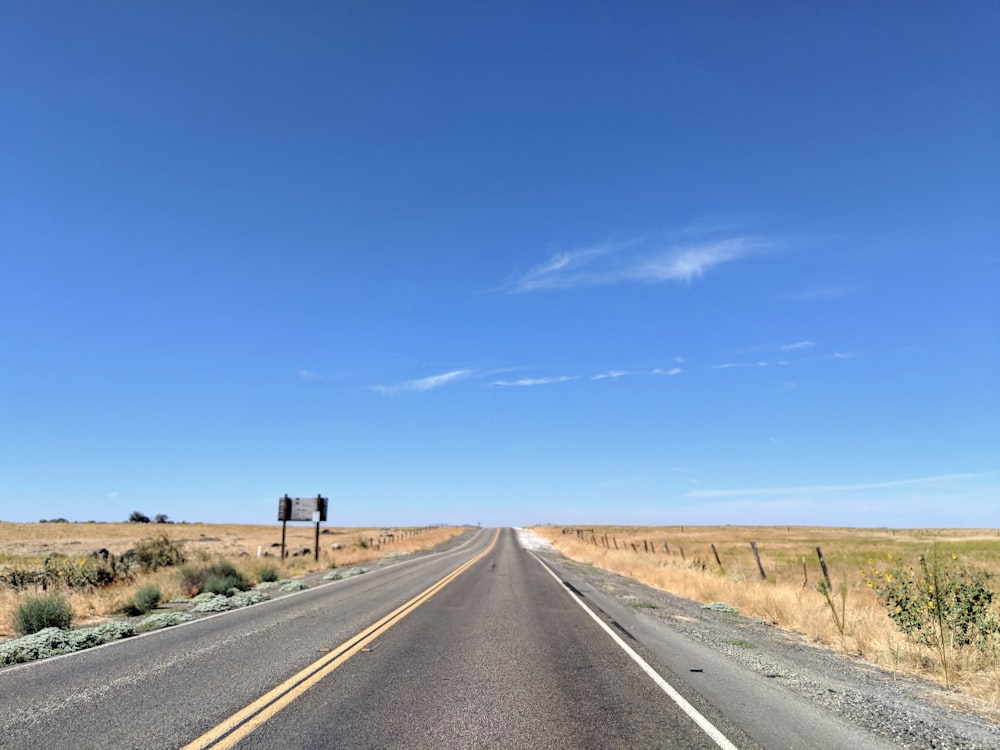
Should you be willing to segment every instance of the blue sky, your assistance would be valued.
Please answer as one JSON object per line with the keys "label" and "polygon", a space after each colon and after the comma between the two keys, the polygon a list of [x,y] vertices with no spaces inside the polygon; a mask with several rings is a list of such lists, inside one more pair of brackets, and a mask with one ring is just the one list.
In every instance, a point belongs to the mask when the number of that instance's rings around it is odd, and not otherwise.
{"label": "blue sky", "polygon": [[383,3],[4,3],[0,11],[0,520],[124,520],[133,509],[190,521],[274,522],[278,496],[326,494],[337,525],[453,523],[808,524],[860,526],[1000,526],[1000,7],[995,3]]}

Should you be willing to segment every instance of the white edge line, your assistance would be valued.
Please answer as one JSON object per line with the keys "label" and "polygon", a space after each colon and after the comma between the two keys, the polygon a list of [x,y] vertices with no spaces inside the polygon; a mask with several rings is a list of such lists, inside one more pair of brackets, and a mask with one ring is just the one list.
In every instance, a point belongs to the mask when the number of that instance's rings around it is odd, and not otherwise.
{"label": "white edge line", "polygon": [[537,556],[531,550],[526,550],[560,585],[571,597],[616,643],[657,685],[665,693],[723,750],[740,750],[725,735],[699,712],[637,653],[570,590],[565,586],[560,578]]}

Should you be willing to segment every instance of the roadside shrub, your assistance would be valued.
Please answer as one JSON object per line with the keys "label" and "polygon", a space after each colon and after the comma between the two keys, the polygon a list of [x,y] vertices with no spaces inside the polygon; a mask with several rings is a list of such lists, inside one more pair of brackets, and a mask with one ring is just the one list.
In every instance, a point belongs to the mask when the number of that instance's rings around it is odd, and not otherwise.
{"label": "roadside shrub", "polygon": [[194,616],[186,612],[162,612],[148,616],[138,623],[135,627],[137,633],[151,632],[151,631],[173,626],[194,620]]}
{"label": "roadside shrub", "polygon": [[259,582],[277,582],[279,579],[279,572],[273,567],[268,566],[262,569],[259,574]]}
{"label": "roadside shrub", "polygon": [[199,612],[221,612],[244,607],[269,600],[270,596],[264,592],[256,591],[242,591],[230,596],[205,593],[196,598],[197,603],[192,611]]}
{"label": "roadside shrub", "polygon": [[368,572],[368,569],[361,567],[353,567],[348,569],[338,569],[330,571],[322,577],[323,580],[330,581],[341,580],[363,574]]}
{"label": "roadside shrub", "polygon": [[305,590],[309,588],[307,584],[300,580],[293,580],[280,586],[279,590],[288,592]]}
{"label": "roadside shrub", "polygon": [[867,585],[875,591],[897,628],[912,640],[933,650],[939,658],[944,672],[946,685],[950,685],[950,651],[971,646],[982,651],[989,647],[992,636],[1000,631],[1000,624],[992,611],[994,593],[988,586],[989,577],[987,573],[969,568],[961,564],[956,553],[942,555],[937,547],[932,547],[930,554],[918,556],[916,566],[900,567],[888,556],[892,570],[878,570],[873,559],[869,561],[870,570],[866,572]]}
{"label": "roadside shrub", "polygon": [[160,567],[175,566],[185,562],[185,556],[182,543],[173,541],[165,533],[157,536],[140,540],[134,548],[134,558],[144,570],[155,571]]}
{"label": "roadside shrub", "polygon": [[203,566],[186,565],[180,569],[180,584],[186,596],[195,596],[203,592],[208,592],[216,594],[227,594],[232,588],[243,592],[250,588],[250,584],[240,572],[228,560],[219,560]]}
{"label": "roadside shrub", "polygon": [[225,595],[234,590],[244,590],[245,586],[241,586],[241,578],[231,575],[215,574],[211,574],[205,577],[202,588],[204,592]]}
{"label": "roadside shrub", "polygon": [[125,602],[119,610],[120,613],[130,616],[135,616],[148,613],[160,603],[162,596],[160,588],[154,584],[150,584],[142,587],[129,599]]}
{"label": "roadside shrub", "polygon": [[28,598],[17,607],[14,614],[14,631],[20,635],[31,635],[47,628],[53,627],[62,629],[69,628],[72,622],[73,614],[69,603],[64,597],[58,594],[51,593]]}
{"label": "roadside shrub", "polygon": [[0,643],[0,666],[27,662],[85,649],[134,635],[135,629],[128,623],[118,621],[105,623],[97,627],[74,630],[68,630],[55,627],[49,627],[34,633]]}

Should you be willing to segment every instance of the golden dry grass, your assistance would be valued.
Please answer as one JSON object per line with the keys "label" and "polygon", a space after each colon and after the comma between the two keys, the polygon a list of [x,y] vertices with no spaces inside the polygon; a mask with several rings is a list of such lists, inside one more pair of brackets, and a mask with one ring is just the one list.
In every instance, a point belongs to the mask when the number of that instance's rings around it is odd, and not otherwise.
{"label": "golden dry grass", "polygon": [[[281,578],[289,578],[335,567],[375,561],[390,555],[410,553],[431,548],[463,532],[462,527],[408,528],[321,528],[319,561],[311,554],[280,559],[280,549],[271,545],[281,543],[282,525],[83,523],[20,523],[0,522],[0,569],[16,566],[39,568],[47,555],[83,556],[102,548],[119,556],[141,539],[164,534],[173,541],[182,543],[188,562],[221,558],[229,559],[249,580],[257,581],[263,568],[274,567]],[[140,576],[132,582],[86,591],[65,591],[78,624],[90,624],[111,618],[117,608],[143,585],[153,583],[160,587],[164,601],[182,595],[175,568],[162,568],[157,571]],[[0,638],[13,636],[12,616],[21,600],[35,591],[19,592],[0,587]],[[286,545],[290,551],[314,547],[315,526],[290,523],[286,529]]]}
{"label": "golden dry grass", "polygon": [[[719,601],[739,608],[742,614],[802,633],[817,642],[860,656],[879,666],[944,681],[944,675],[931,649],[914,644],[898,631],[879,599],[867,585],[867,570],[885,564],[889,553],[896,560],[913,560],[935,544],[959,555],[964,563],[1000,577],[1000,531],[993,529],[971,530],[908,530],[807,527],[674,527],[598,527],[572,530],[562,527],[540,527],[533,530],[570,558],[624,575],[663,590],[704,603]],[[984,702],[988,713],[1000,707],[1000,667],[996,645],[988,654],[965,648],[954,653],[953,685],[961,696]],[[834,600],[839,610],[841,586],[846,588],[846,629],[842,639],[825,598],[815,588],[823,576],[815,547],[822,550],[835,593]],[[762,580],[749,542],[756,542],[767,579]],[[722,565],[716,563],[713,543]]]}

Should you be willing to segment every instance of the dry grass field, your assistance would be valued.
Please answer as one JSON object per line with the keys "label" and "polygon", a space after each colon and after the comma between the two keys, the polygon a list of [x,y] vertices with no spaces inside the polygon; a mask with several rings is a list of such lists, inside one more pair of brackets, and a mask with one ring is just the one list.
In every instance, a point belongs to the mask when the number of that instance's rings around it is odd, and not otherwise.
{"label": "dry grass field", "polygon": [[[394,529],[321,527],[319,560],[315,562],[312,550],[315,539],[315,527],[310,524],[287,524],[286,544],[290,554],[308,548],[310,553],[280,558],[281,525],[258,525],[107,523],[22,523],[0,522],[0,572],[16,568],[39,569],[50,555],[64,555],[77,562],[102,548],[119,557],[142,539],[164,534],[172,541],[181,543],[188,561],[195,562],[226,558],[251,580],[259,580],[259,572],[266,567],[274,567],[283,579],[321,570],[369,562],[391,555],[398,555],[431,548],[463,532],[465,528],[447,527]],[[77,624],[91,624],[112,618],[116,609],[143,585],[154,583],[160,587],[166,599],[181,595],[175,568],[161,568],[130,581],[102,588],[64,591],[72,606]],[[13,636],[12,614],[23,597],[36,593],[31,589],[20,592],[0,586],[0,638]]]}
{"label": "dry grass field", "polygon": [[[885,579],[891,569],[918,565],[917,556],[935,553],[992,576],[992,586],[1000,584],[1000,529],[901,530],[803,527],[603,527],[539,527],[532,530],[572,559],[640,580],[647,584],[703,603],[722,602],[739,608],[744,616],[762,619],[887,668],[950,683],[957,701],[970,698],[985,705],[985,712],[997,717],[1000,706],[1000,648],[995,633],[986,648],[946,648],[948,674],[942,667],[940,653],[901,633],[868,581]],[[843,615],[843,635],[827,600],[816,587],[824,578],[815,547],[823,552],[833,590],[832,603]],[[762,579],[750,543],[755,542],[766,579]],[[999,601],[993,601],[992,612],[1000,615]]]}

